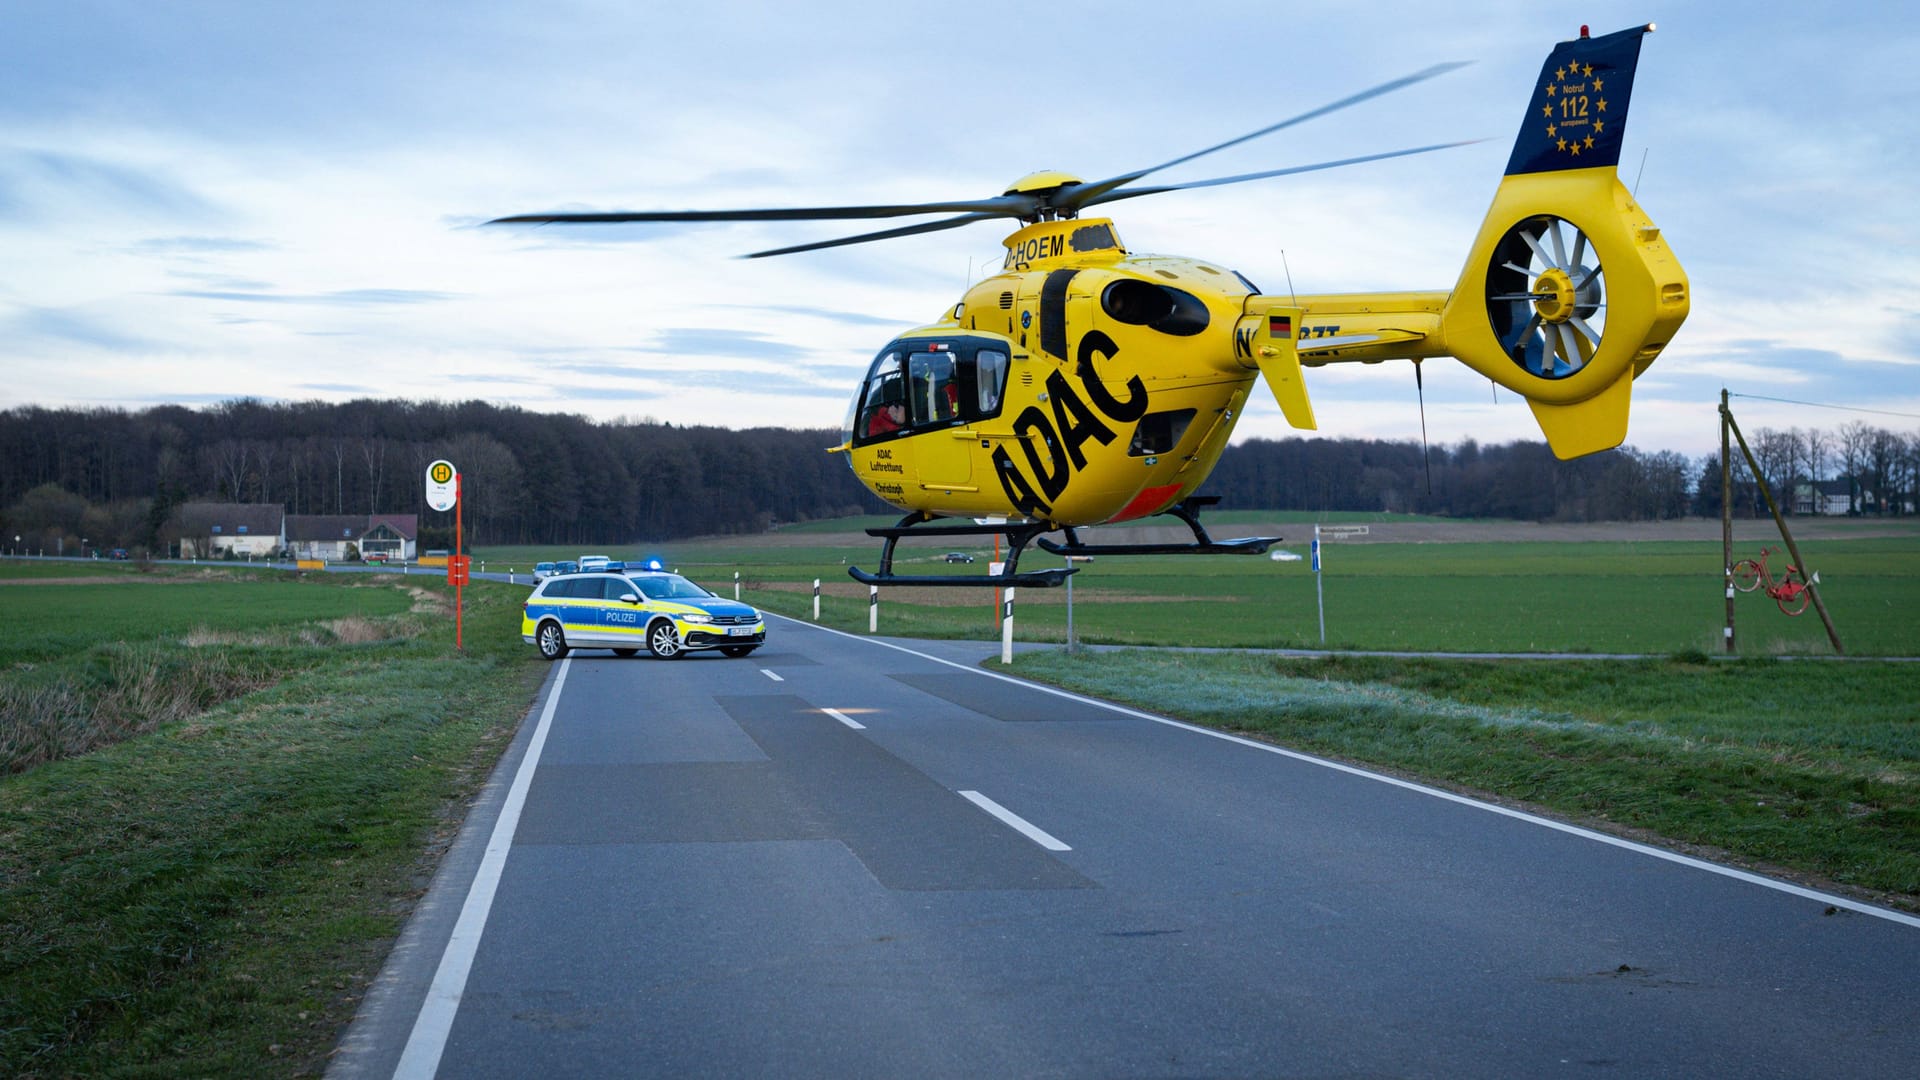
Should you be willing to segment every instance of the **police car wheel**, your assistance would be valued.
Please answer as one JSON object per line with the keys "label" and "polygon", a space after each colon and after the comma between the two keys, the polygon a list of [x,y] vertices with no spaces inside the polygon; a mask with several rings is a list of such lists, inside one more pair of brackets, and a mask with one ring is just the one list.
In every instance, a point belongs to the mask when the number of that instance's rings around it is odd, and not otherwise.
{"label": "police car wheel", "polygon": [[555,623],[549,622],[541,625],[536,634],[536,645],[542,657],[550,661],[558,660],[567,655],[569,649],[560,626]]}
{"label": "police car wheel", "polygon": [[757,646],[724,646],[721,650],[726,656],[731,657],[738,658],[747,656],[753,652]]}
{"label": "police car wheel", "polygon": [[677,630],[672,623],[663,620],[650,627],[647,633],[647,645],[650,652],[655,658],[666,660],[675,659],[684,654],[684,645]]}

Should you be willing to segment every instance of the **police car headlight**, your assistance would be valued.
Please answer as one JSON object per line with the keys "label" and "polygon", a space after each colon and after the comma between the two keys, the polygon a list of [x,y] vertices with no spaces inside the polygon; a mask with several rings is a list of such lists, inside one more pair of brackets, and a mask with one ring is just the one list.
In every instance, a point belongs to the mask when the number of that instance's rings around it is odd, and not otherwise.
{"label": "police car headlight", "polygon": [[682,621],[694,624],[707,624],[713,621],[712,615],[702,613],[692,613],[679,616]]}

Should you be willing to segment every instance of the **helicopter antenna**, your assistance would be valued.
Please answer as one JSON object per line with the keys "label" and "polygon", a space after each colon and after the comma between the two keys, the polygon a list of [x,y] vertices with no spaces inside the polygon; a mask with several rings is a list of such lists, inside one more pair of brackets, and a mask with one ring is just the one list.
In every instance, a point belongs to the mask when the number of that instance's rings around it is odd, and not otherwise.
{"label": "helicopter antenna", "polygon": [[1290,303],[1297,306],[1297,297],[1291,277],[1290,270],[1284,249],[1280,249],[1283,265],[1283,269],[1286,275],[1288,283]]}
{"label": "helicopter antenna", "polygon": [[1633,187],[1633,195],[1637,200],[1637,194],[1644,168],[1650,148],[1643,148],[1643,156],[1639,168],[1636,173],[1636,178]]}
{"label": "helicopter antenna", "polygon": [[1416,387],[1421,425],[1423,464],[1425,471],[1427,495],[1432,496],[1431,467],[1427,431],[1424,412],[1424,397],[1421,361],[1414,358],[1413,363],[1416,380]]}

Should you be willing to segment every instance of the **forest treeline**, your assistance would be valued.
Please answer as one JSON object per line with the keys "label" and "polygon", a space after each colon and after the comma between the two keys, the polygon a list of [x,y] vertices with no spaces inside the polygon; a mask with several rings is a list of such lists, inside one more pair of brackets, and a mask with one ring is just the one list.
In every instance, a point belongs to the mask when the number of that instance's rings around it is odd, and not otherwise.
{"label": "forest treeline", "polygon": [[[823,452],[840,439],[837,430],[695,428],[652,421],[606,421],[491,404],[378,400],[272,403],[243,399],[199,409],[165,405],[141,410],[18,407],[0,412],[0,544],[50,549],[86,538],[93,547],[146,547],[156,542],[173,507],[188,501],[275,503],[291,514],[418,513],[424,527],[448,525],[424,506],[424,468],[437,457],[454,461],[463,473],[463,510],[471,544],[613,544],[765,530],[776,524],[890,510],[855,481],[844,459]],[[1415,442],[1306,438],[1250,441],[1228,449],[1202,493],[1220,495],[1224,508],[1387,512],[1560,521],[1645,520],[1720,513],[1719,458],[1623,449],[1563,463],[1540,442],[1423,447]],[[1866,512],[1912,514],[1920,438],[1854,422],[1834,432],[1763,430],[1749,435],[1763,473],[1792,513],[1795,493],[1843,479]],[[1756,516],[1767,512],[1744,467],[1738,470],[1735,513]]]}

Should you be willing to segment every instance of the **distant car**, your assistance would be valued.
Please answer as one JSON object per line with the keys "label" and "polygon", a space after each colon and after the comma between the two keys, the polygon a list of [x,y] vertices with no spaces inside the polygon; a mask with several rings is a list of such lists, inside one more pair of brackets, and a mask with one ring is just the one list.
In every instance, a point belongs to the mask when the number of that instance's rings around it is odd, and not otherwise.
{"label": "distant car", "polygon": [[945,555],[945,561],[949,563],[972,563],[976,561],[974,556],[968,552],[950,552]]}
{"label": "distant car", "polygon": [[570,560],[561,560],[554,563],[553,574],[572,573],[577,573],[580,569],[578,563]]}
{"label": "distant car", "polygon": [[609,569],[611,560],[606,555],[582,555],[578,561],[579,568],[582,572],[593,571],[603,571]]}
{"label": "distant car", "polygon": [[126,548],[115,548],[110,551],[109,558],[115,560],[128,560],[130,556]]}
{"label": "distant car", "polygon": [[633,656],[643,647],[658,659],[675,659],[690,651],[717,649],[729,657],[745,657],[765,642],[765,618],[752,606],[717,596],[677,574],[654,572],[615,573],[588,571],[556,574],[539,583],[523,604],[522,638],[549,660],[558,660],[575,648],[610,648],[619,656]]}
{"label": "distant car", "polygon": [[543,581],[557,572],[557,566],[556,562],[538,562],[532,571],[535,582]]}

